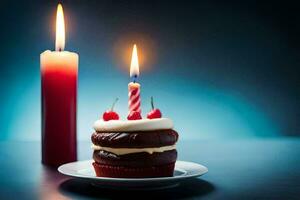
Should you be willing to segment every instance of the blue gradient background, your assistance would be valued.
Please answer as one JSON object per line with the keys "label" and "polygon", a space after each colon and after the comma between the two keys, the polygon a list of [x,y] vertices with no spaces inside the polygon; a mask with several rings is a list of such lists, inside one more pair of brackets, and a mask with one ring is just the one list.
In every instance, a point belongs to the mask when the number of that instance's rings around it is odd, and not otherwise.
{"label": "blue gradient background", "polygon": [[[182,140],[200,138],[207,139],[296,136],[300,135],[299,118],[300,113],[299,102],[299,59],[300,51],[299,28],[300,20],[298,12],[300,6],[293,2],[282,4],[282,2],[246,1],[241,2],[229,1],[207,1],[195,2],[184,1],[176,3],[160,1],[63,1],[66,21],[66,50],[76,51],[80,56],[78,102],[78,140],[89,140],[93,123],[111,104],[115,97],[121,98],[115,109],[125,118],[127,111],[127,87],[129,75],[130,51],[134,42],[138,45],[140,56],[140,82],[142,86],[142,109],[145,114],[150,108],[150,96],[154,96],[157,105],[162,111],[164,116],[173,118]],[[56,1],[3,1],[0,8],[1,32],[0,101],[0,140],[40,140],[40,130],[41,122],[39,54],[47,49],[54,49]]]}

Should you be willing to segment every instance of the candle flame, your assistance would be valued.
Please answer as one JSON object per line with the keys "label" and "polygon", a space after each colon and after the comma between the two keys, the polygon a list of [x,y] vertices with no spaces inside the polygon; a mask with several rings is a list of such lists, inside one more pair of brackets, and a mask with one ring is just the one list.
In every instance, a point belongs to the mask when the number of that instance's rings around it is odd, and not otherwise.
{"label": "candle flame", "polygon": [[132,56],[130,70],[130,77],[135,77],[139,75],[139,65],[138,60],[137,47],[135,43],[133,47]]}
{"label": "candle flame", "polygon": [[64,18],[63,9],[61,4],[58,4],[57,8],[56,23],[56,40],[55,47],[56,51],[63,51],[65,46],[65,27]]}

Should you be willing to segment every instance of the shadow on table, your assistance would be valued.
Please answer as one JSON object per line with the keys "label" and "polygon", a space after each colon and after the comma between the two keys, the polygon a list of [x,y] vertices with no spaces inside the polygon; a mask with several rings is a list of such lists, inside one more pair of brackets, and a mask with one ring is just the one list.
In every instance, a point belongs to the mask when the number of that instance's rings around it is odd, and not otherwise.
{"label": "shadow on table", "polygon": [[140,199],[151,198],[177,199],[191,197],[200,197],[212,192],[216,188],[212,184],[204,180],[198,179],[193,179],[189,181],[182,182],[179,186],[172,188],[160,190],[140,191],[142,190],[134,191],[129,191],[113,189],[104,189],[96,187],[92,185],[88,182],[84,180],[78,179],[69,179],[59,185],[59,191],[64,195],[71,198],[74,197],[82,196],[92,198],[90,197],[101,198],[116,198],[121,197],[124,199]]}

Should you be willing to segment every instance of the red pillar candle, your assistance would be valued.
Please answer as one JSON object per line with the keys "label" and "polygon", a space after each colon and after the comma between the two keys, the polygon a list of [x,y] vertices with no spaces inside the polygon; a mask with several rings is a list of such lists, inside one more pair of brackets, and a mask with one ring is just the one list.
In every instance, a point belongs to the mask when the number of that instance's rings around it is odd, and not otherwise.
{"label": "red pillar candle", "polygon": [[50,51],[48,50],[42,53],[40,57],[41,67],[42,101],[42,162],[47,165],[52,166],[58,166],[61,164],[77,160],[76,129],[77,92],[78,62],[78,54],[72,52],[64,51],[65,36],[64,29],[64,20],[62,7],[59,3],[57,11],[56,28],[56,51]]}
{"label": "red pillar candle", "polygon": [[132,53],[132,56],[130,70],[130,77],[134,77],[134,81],[129,83],[128,86],[128,96],[129,98],[128,103],[129,109],[129,113],[133,111],[139,112],[141,115],[141,109],[140,90],[140,84],[136,82],[136,80],[139,75],[139,67],[138,60],[137,49],[136,45],[134,45]]}

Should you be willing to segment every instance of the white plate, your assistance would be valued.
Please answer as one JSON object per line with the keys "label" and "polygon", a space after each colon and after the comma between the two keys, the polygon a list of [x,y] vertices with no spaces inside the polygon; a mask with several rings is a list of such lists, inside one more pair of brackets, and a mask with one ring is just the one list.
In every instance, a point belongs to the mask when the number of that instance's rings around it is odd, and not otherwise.
{"label": "white plate", "polygon": [[172,187],[177,186],[181,181],[200,176],[208,172],[208,169],[204,166],[196,163],[184,161],[176,161],[174,173],[173,177],[144,178],[119,178],[97,177],[95,174],[92,164],[93,160],[89,160],[85,161],[80,161],[69,163],[62,165],[58,168],[58,171],[63,174],[72,177],[84,179],[91,182],[93,185],[104,188],[108,188],[115,189],[117,185],[119,189],[143,189],[141,190],[150,189],[160,189]]}

